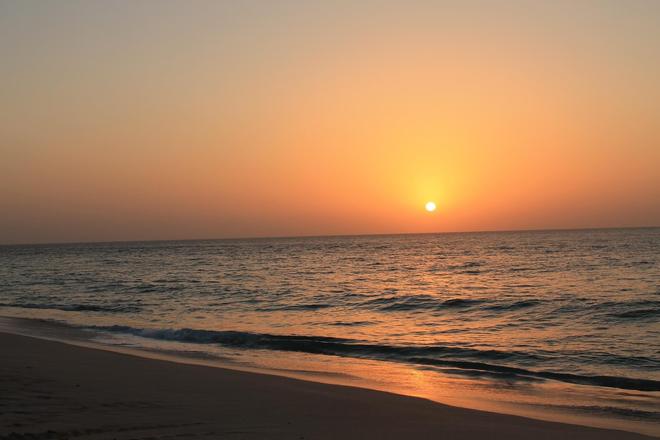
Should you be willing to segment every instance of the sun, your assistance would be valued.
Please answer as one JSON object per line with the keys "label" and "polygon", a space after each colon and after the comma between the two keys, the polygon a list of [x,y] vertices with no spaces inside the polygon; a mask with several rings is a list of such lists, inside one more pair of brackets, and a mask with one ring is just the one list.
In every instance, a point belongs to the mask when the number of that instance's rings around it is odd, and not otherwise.
{"label": "sun", "polygon": [[435,202],[431,201],[428,201],[425,206],[426,211],[430,212],[434,212],[436,209],[437,208]]}

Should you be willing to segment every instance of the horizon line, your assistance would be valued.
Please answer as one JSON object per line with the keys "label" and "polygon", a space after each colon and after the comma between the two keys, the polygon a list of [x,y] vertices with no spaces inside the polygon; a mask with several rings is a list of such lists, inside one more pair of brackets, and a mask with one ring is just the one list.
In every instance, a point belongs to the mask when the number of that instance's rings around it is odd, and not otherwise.
{"label": "horizon line", "polygon": [[480,230],[417,232],[368,233],[342,234],[324,234],[294,235],[248,236],[205,238],[157,239],[135,240],[112,240],[90,241],[65,241],[43,242],[0,243],[0,247],[23,246],[43,246],[66,245],[99,244],[138,243],[163,242],[209,241],[254,240],[283,239],[318,238],[363,237],[378,237],[412,235],[473,234],[498,233],[529,232],[557,232],[610,230],[627,229],[659,229],[660,225],[649,225],[645,226],[621,226],[599,227],[557,228],[504,229]]}

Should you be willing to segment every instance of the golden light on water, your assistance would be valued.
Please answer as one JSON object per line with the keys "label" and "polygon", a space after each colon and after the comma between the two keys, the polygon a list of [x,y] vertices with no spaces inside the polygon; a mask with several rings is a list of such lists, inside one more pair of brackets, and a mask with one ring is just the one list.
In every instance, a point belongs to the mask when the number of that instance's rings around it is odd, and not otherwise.
{"label": "golden light on water", "polygon": [[434,212],[435,211],[437,207],[434,201],[428,201],[425,206],[426,211],[430,212]]}

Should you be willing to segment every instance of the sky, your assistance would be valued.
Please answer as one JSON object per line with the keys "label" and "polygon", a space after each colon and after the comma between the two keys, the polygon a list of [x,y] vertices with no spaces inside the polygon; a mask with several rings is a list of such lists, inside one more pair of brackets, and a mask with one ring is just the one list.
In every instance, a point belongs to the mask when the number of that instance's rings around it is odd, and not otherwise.
{"label": "sky", "polygon": [[[0,243],[22,243],[533,229],[660,225],[660,1],[470,1],[289,1],[62,1],[0,0]],[[435,213],[424,211],[426,201],[436,202]]]}

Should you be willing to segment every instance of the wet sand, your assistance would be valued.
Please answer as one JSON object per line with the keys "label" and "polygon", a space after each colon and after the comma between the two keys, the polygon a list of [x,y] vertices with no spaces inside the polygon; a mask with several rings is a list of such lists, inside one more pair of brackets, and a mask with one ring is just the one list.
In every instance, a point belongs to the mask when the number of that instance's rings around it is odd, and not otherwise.
{"label": "wet sand", "polygon": [[0,332],[2,359],[0,366],[0,439],[204,439],[385,439],[389,438],[490,439],[647,439],[652,438],[638,434],[541,421],[513,416],[452,407],[422,399],[357,388],[323,384],[269,375],[161,361]]}

